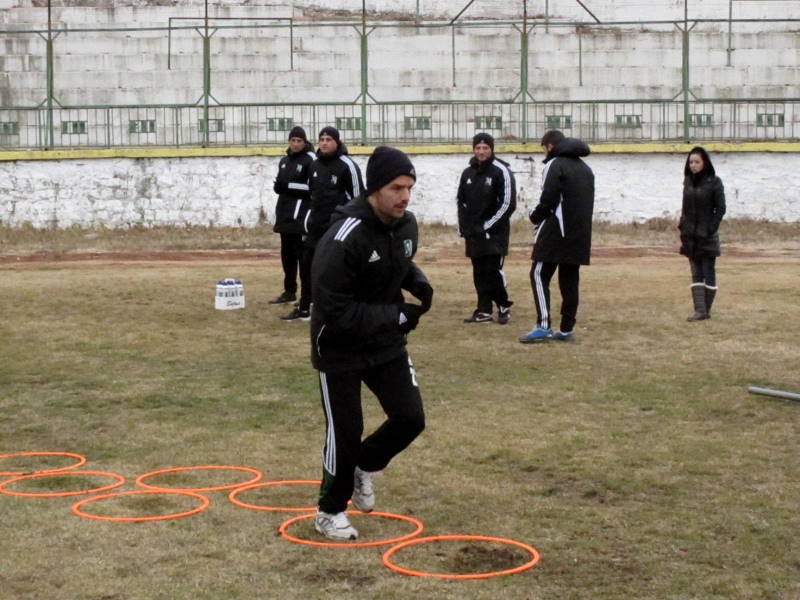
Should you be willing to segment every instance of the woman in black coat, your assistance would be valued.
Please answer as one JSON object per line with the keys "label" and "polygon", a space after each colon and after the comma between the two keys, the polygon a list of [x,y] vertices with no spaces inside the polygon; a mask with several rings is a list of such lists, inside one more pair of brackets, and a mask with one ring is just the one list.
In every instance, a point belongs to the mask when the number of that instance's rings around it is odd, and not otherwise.
{"label": "woman in black coat", "polygon": [[682,209],[678,227],[681,241],[680,253],[688,257],[692,278],[691,290],[694,307],[694,313],[687,319],[691,321],[710,319],[710,310],[717,291],[715,265],[716,257],[720,256],[720,244],[718,230],[726,209],[724,189],[721,179],[715,174],[715,170],[705,149],[699,146],[692,149],[688,155],[684,171],[684,183]]}

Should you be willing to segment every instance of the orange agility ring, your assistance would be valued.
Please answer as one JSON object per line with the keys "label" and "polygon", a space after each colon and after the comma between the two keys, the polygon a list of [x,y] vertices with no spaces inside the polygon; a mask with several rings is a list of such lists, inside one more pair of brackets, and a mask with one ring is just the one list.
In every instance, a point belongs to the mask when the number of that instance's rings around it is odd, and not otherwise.
{"label": "orange agility ring", "polygon": [[[0,483],[0,493],[15,496],[37,498],[44,498],[63,497],[95,493],[107,491],[114,489],[124,484],[125,478],[118,474],[98,471],[68,471],[66,472],[50,472],[38,473],[10,479]],[[30,493],[16,492],[5,489],[11,484],[18,482],[49,477],[74,477],[91,476],[107,477],[115,479],[115,482],[106,486],[84,490],[68,492]]]}
{"label": "orange agility ring", "polygon": [[48,473],[61,472],[77,468],[82,466],[88,461],[85,457],[81,455],[68,452],[21,452],[23,453],[5,454],[0,455],[0,460],[7,458],[27,457],[46,456],[63,456],[77,459],[77,463],[64,467],[49,469],[44,469],[40,471],[30,472],[6,472],[0,471],[0,477],[13,476],[22,476],[27,474],[40,473]]}
{"label": "orange agility ring", "polygon": [[[248,467],[228,466],[207,465],[205,466],[197,466],[181,467],[164,469],[144,474],[140,476],[135,480],[135,484],[146,489],[162,491],[207,492],[228,490],[237,488],[260,481],[264,475],[259,471]],[[195,470],[228,470],[241,471],[253,474],[253,478],[244,482],[218,486],[190,488],[177,488],[153,485],[144,483],[145,479],[159,475],[170,473],[189,471]]]}
{"label": "orange agility ring", "polygon": [[[141,490],[137,491],[132,491],[102,495],[85,499],[72,506],[71,512],[78,516],[90,519],[97,520],[119,522],[137,522],[160,521],[192,516],[205,510],[210,504],[210,500],[206,497],[193,492],[182,491],[150,490]],[[197,507],[188,511],[164,515],[137,517],[115,517],[95,515],[87,513],[82,510],[84,506],[90,503],[103,500],[135,495],[177,495],[191,497],[200,500],[201,504]]]}
{"label": "orange agility ring", "polygon": [[[392,547],[383,554],[382,559],[383,564],[388,568],[399,573],[412,576],[459,580],[472,579],[485,579],[505,575],[517,574],[531,568],[539,562],[540,556],[536,549],[525,544],[509,539],[493,537],[472,535],[444,535],[419,538],[409,540]],[[451,541],[453,540],[491,542],[519,547],[529,553],[533,557],[530,561],[518,567],[501,571],[467,574],[431,573],[406,569],[395,564],[390,560],[391,556],[401,549],[420,544],[442,541]]]}
{"label": "orange agility ring", "polygon": [[423,526],[422,522],[411,517],[388,513],[375,512],[365,513],[358,511],[347,511],[347,515],[361,515],[379,517],[403,521],[413,524],[416,528],[413,532],[399,537],[383,540],[379,540],[368,542],[327,542],[308,540],[295,537],[288,533],[288,528],[299,520],[314,518],[315,514],[307,514],[298,516],[290,519],[282,524],[279,528],[278,533],[287,540],[299,544],[322,547],[358,548],[378,546],[392,544],[411,539],[420,534],[423,530]]}
{"label": "orange agility ring", "polygon": [[249,504],[237,498],[238,494],[251,490],[258,489],[265,487],[271,487],[287,485],[311,485],[318,486],[322,483],[318,480],[287,480],[283,481],[279,481],[261,482],[240,487],[232,491],[228,496],[229,500],[235,505],[252,510],[282,512],[308,512],[317,510],[315,506],[294,508],[286,507],[277,507]]}

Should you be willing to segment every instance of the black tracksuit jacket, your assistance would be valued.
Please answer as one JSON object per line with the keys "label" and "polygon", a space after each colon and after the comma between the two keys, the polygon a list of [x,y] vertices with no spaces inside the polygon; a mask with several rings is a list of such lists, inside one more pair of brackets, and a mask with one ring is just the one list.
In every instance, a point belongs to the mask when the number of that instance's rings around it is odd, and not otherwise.
{"label": "black tracksuit jacket", "polygon": [[310,167],[309,183],[311,195],[310,209],[307,214],[305,224],[306,244],[313,247],[326,230],[329,224],[330,218],[337,206],[344,205],[352,199],[361,195],[364,190],[361,172],[357,164],[347,154],[347,147],[340,142],[336,152],[329,155],[317,153],[317,157]]}
{"label": "black tracksuit jacket", "polygon": [[474,156],[470,161],[468,168],[462,172],[457,194],[457,201],[459,232],[465,239],[465,249],[467,257],[477,257],[493,255],[505,256],[508,251],[510,231],[510,218],[516,208],[516,183],[509,164],[493,156],[488,160],[480,163]]}
{"label": "black tracksuit jacket", "polygon": [[579,265],[590,264],[592,219],[594,200],[594,173],[579,157],[590,155],[589,146],[583,141],[567,137],[553,149],[544,161],[546,166],[542,176],[543,180],[539,203],[531,212],[529,216],[532,223],[537,226],[532,259],[536,262]]}
{"label": "black tracksuit jacket", "polygon": [[305,149],[300,152],[294,153],[287,149],[287,155],[280,160],[279,166],[273,189],[278,195],[276,206],[276,216],[273,230],[278,233],[300,234],[304,232],[303,226],[310,199],[309,180],[309,167],[316,158],[311,144],[307,143]]}
{"label": "black tracksuit jacket", "polygon": [[413,261],[418,241],[418,231],[415,216],[410,212],[390,225],[382,224],[363,195],[335,211],[330,227],[317,244],[312,269],[313,307],[310,326],[312,364],[318,370],[329,373],[357,370],[382,364],[398,357],[405,351],[406,337],[399,329],[400,305],[404,302],[403,290],[413,286],[414,281],[428,281]]}

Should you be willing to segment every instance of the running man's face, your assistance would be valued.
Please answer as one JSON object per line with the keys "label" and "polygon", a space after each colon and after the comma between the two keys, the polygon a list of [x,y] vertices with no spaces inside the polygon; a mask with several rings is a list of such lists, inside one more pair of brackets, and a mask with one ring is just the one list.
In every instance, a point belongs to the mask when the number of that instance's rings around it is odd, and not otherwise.
{"label": "running man's face", "polygon": [[696,174],[702,171],[704,167],[704,162],[702,157],[699,153],[690,154],[688,163],[690,172]]}
{"label": "running man's face", "polygon": [[319,150],[324,154],[331,154],[337,150],[338,145],[335,139],[328,135],[324,134],[319,137]]}
{"label": "running man's face", "polygon": [[480,162],[485,162],[490,158],[492,154],[492,150],[490,146],[485,143],[481,142],[474,146],[473,151],[475,158]]}
{"label": "running man's face", "polygon": [[299,137],[291,137],[289,140],[289,148],[291,152],[296,153],[301,152],[305,148],[306,142],[305,140]]}
{"label": "running man's face", "polygon": [[400,218],[404,216],[411,197],[411,190],[415,183],[415,179],[407,175],[401,175],[396,178],[373,193],[369,196],[368,200],[379,219],[383,222],[387,223]]}

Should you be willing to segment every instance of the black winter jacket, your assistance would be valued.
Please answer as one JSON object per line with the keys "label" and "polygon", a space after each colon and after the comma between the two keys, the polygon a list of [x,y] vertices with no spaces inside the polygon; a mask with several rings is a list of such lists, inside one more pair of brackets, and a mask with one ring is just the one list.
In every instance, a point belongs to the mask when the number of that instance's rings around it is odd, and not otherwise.
{"label": "black winter jacket", "polygon": [[586,265],[590,264],[592,222],[594,199],[594,173],[579,157],[590,155],[589,146],[583,141],[567,137],[553,149],[544,161],[546,166],[542,174],[542,189],[539,203],[531,212],[529,216],[532,223],[537,226],[532,257],[533,261],[563,264]]}
{"label": "black winter jacket", "polygon": [[470,161],[468,168],[462,172],[457,194],[458,223],[460,235],[465,238],[465,251],[467,257],[477,257],[491,255],[507,255],[510,232],[510,218],[516,207],[516,185],[514,176],[508,164],[493,155],[489,160],[480,163],[474,156]]}
{"label": "black winter jacket", "polygon": [[317,159],[311,164],[309,182],[311,195],[310,210],[308,211],[304,227],[307,234],[305,241],[308,246],[315,246],[328,227],[330,218],[337,206],[343,205],[362,194],[364,187],[361,172],[357,164],[347,154],[347,147],[341,142],[335,153],[328,155],[317,153]]}
{"label": "black winter jacket", "polygon": [[704,170],[698,176],[686,175],[684,181],[682,208],[679,225],[681,244],[680,253],[691,258],[706,256],[720,256],[721,252],[718,230],[726,209],[724,189],[721,179],[711,171]]}
{"label": "black winter jacket", "polygon": [[278,195],[276,206],[276,216],[273,231],[280,233],[287,233],[300,234],[304,232],[303,225],[308,208],[310,196],[308,180],[309,176],[309,167],[316,157],[311,144],[307,143],[304,151],[293,153],[287,149],[287,155],[281,159],[273,189]]}
{"label": "black winter jacket", "polygon": [[362,195],[345,206],[337,208],[330,227],[320,240],[315,252],[312,268],[313,305],[310,330],[312,351],[311,358],[314,367],[324,372],[350,371],[385,363],[396,358],[405,351],[406,337],[400,330],[399,316],[404,297],[401,290],[413,287],[414,282],[427,281],[423,273],[412,261],[417,249],[418,235],[416,219],[410,212],[389,226],[381,222]]}

